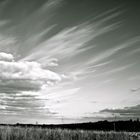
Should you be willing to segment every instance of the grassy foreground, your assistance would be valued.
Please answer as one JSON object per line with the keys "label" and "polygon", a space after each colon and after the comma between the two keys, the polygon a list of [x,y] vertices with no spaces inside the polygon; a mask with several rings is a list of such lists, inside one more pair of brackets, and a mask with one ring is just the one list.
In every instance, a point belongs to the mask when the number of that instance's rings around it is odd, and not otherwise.
{"label": "grassy foreground", "polygon": [[27,127],[28,128],[15,127],[1,126],[0,129],[0,140],[136,140],[140,139],[138,137],[134,135],[130,135],[130,133],[126,132],[112,132],[94,131],[77,130],[57,129],[50,129],[34,128],[36,127],[31,128]]}

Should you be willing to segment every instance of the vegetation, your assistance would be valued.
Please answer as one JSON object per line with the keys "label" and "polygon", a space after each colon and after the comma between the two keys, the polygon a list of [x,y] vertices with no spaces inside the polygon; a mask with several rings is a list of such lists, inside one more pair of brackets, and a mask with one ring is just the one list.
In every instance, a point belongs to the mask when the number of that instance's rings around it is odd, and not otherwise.
{"label": "vegetation", "polygon": [[68,129],[74,130],[76,129],[89,130],[108,131],[117,131],[121,132],[119,131],[135,132],[140,132],[140,123],[139,119],[135,120],[131,120],[131,119],[129,120],[125,120],[111,121],[103,120],[105,121],[91,122],[80,123],[64,124],[19,124],[21,123],[13,124],[0,124],[0,126],[13,126],[17,127],[15,126],[24,127],[35,127],[46,128],[57,129],[55,128]]}
{"label": "vegetation", "polygon": [[58,128],[54,129],[34,127],[30,127],[10,126],[0,126],[0,140],[138,140],[139,138],[138,134],[133,132],[134,133],[128,132],[121,132],[107,131],[109,132],[102,131],[76,130],[62,129]]}

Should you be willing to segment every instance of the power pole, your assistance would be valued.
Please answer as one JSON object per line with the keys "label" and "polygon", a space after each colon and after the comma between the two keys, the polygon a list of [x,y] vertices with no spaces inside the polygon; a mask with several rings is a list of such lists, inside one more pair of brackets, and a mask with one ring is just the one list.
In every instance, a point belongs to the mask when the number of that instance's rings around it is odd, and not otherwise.
{"label": "power pole", "polygon": [[62,124],[64,124],[64,119],[62,115],[61,121],[62,119]]}
{"label": "power pole", "polygon": [[114,118],[113,127],[114,131],[116,131],[116,115],[114,113],[112,114]]}

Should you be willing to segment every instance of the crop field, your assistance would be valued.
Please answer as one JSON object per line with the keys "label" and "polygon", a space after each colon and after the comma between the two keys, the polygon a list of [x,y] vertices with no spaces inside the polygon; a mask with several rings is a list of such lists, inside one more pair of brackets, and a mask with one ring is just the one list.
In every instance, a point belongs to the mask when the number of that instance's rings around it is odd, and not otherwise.
{"label": "crop field", "polygon": [[109,132],[99,131],[95,131],[77,130],[59,129],[53,129],[41,128],[31,127],[33,128],[28,127],[24,128],[20,127],[2,126],[0,128],[0,140],[139,140],[139,136],[138,133],[126,132],[116,132],[111,131]]}

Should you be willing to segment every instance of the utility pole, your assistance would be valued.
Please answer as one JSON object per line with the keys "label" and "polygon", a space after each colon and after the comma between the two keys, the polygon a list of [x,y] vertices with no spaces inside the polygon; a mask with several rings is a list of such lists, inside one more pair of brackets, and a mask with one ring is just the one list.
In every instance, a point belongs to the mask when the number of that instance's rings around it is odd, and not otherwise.
{"label": "utility pole", "polygon": [[64,119],[62,115],[61,122],[62,120],[62,124],[64,124]]}
{"label": "utility pole", "polygon": [[116,131],[116,115],[114,113],[112,114],[114,118],[113,127],[114,131]]}

